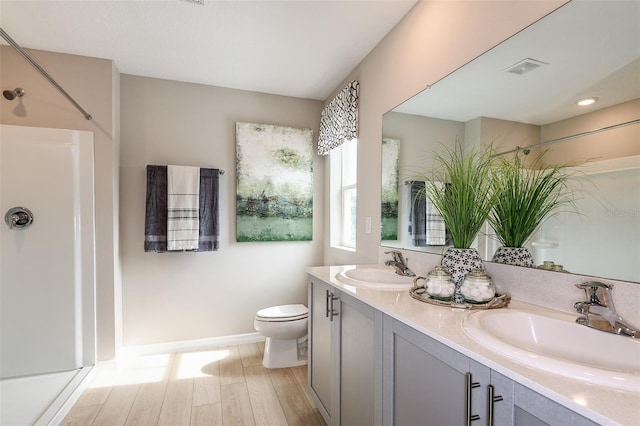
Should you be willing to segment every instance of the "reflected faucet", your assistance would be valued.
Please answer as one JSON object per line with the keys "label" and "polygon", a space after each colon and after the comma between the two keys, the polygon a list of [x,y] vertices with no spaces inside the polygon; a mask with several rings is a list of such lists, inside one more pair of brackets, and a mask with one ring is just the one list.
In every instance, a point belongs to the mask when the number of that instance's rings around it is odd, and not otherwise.
{"label": "reflected faucet", "polygon": [[613,286],[605,283],[594,281],[589,281],[584,283],[576,284],[576,287],[584,289],[587,297],[587,301],[576,302],[574,305],[578,313],[585,315],[576,319],[577,323],[599,330],[640,339],[640,331],[629,324],[617,314],[613,303],[612,292]]}
{"label": "reflected faucet", "polygon": [[385,265],[394,267],[397,274],[403,276],[413,277],[417,275],[407,267],[408,259],[409,258],[405,259],[400,251],[393,250],[388,252],[385,252],[385,254],[391,254],[394,259],[385,261]]}

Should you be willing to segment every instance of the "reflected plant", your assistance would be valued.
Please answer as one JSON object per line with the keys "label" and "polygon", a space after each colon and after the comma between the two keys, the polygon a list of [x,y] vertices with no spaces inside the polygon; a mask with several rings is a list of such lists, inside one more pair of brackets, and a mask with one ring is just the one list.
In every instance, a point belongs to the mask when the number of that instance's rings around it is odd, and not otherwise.
{"label": "reflected plant", "polygon": [[501,157],[497,161],[496,172],[492,181],[492,190],[495,194],[495,204],[488,220],[496,233],[498,239],[504,247],[523,247],[547,216],[553,211],[563,206],[572,205],[574,200],[574,193],[569,181],[573,175],[569,172],[571,165],[561,165],[546,167],[542,161],[545,151],[532,161],[529,166],[525,166],[523,159],[517,155],[512,159]]}
{"label": "reflected plant", "polygon": [[430,174],[422,177],[426,184],[426,194],[440,212],[450,233],[454,248],[468,249],[488,217],[495,203],[496,196],[492,190],[493,168],[493,150],[492,146],[485,148],[472,148],[466,151],[459,140],[453,148],[445,147],[442,153],[437,152],[433,154],[434,167]]}

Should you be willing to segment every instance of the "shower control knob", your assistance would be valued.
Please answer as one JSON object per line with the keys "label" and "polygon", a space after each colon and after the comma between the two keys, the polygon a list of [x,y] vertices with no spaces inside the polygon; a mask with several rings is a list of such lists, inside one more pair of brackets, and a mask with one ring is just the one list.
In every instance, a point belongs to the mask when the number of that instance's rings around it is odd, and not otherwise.
{"label": "shower control knob", "polygon": [[5,222],[10,229],[23,229],[31,225],[33,221],[33,216],[32,212],[28,209],[24,207],[13,207],[6,212],[5,217]]}

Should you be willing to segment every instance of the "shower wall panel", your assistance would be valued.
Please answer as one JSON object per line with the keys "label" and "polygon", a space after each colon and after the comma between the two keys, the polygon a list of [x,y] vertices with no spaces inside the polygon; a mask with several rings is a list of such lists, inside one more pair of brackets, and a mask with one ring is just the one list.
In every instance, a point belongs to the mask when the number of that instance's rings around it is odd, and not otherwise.
{"label": "shower wall panel", "polygon": [[0,209],[3,223],[5,212],[14,207],[25,207],[33,213],[33,224],[23,229],[10,228],[6,223],[0,224],[0,376],[4,378],[75,369],[92,363],[95,358],[94,241],[93,133],[89,132],[1,125],[0,130]]}
{"label": "shower wall panel", "polygon": [[[576,204],[552,215],[542,225],[533,239],[534,243],[530,247],[535,259],[540,263],[547,260],[563,265],[564,270],[602,277],[608,277],[635,282],[640,281],[640,208],[640,187],[640,156],[630,156],[616,159],[587,163],[572,182]],[[591,250],[582,250],[587,246]]]}

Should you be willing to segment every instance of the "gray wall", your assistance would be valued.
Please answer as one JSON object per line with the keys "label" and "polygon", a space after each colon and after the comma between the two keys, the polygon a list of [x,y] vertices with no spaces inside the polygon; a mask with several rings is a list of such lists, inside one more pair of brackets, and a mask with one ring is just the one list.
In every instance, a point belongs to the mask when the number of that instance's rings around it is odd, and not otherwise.
{"label": "gray wall", "polygon": [[[377,263],[380,240],[380,203],[381,159],[382,115],[404,101],[527,26],[564,4],[564,0],[538,1],[526,1],[420,1],[341,84],[335,91],[339,90],[349,81],[355,79],[360,81],[358,161],[357,250],[353,252],[330,247],[328,230],[330,221],[327,201],[324,219],[325,227],[324,264]],[[367,217],[371,217],[372,233],[366,234],[365,225]],[[325,166],[328,171],[328,160]]]}
{"label": "gray wall", "polygon": [[[122,140],[120,182],[120,208],[123,285],[123,345],[127,346],[226,336],[253,332],[253,318],[258,309],[279,304],[306,302],[306,281],[305,266],[322,265],[322,236],[321,221],[323,208],[322,159],[316,156],[314,167],[314,236],[312,242],[235,243],[235,121],[271,124],[312,129],[316,141],[322,102],[121,74],[122,100]],[[193,253],[147,253],[143,252],[146,164],[173,164],[226,169],[220,181],[221,247],[217,252]]]}

